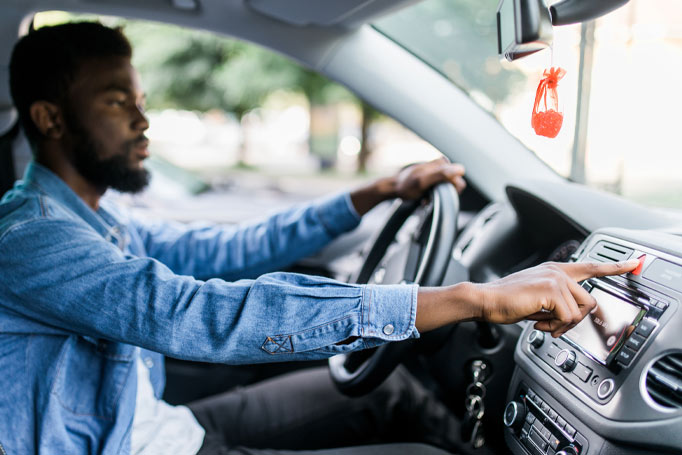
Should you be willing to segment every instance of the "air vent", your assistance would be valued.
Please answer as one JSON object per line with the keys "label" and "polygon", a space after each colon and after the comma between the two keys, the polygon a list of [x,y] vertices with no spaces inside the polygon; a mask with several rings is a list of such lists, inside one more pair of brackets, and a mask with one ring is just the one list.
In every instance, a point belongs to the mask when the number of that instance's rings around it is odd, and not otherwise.
{"label": "air vent", "polygon": [[647,373],[646,382],[646,389],[653,401],[664,407],[668,408],[677,409],[682,408],[682,353],[677,353],[664,356],[653,364]]}
{"label": "air vent", "polygon": [[605,241],[600,241],[591,251],[589,255],[590,257],[603,262],[614,262],[623,261],[629,259],[633,252],[633,249],[629,248],[613,243]]}

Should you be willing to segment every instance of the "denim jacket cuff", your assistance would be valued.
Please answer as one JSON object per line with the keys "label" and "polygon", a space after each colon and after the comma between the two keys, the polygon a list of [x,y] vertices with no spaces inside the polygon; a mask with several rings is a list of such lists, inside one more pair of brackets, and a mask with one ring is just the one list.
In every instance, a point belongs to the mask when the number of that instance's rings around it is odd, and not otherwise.
{"label": "denim jacket cuff", "polygon": [[362,334],[364,338],[373,338],[385,341],[397,341],[412,338],[419,338],[419,333],[415,327],[418,285],[367,285],[363,294],[362,309]]}
{"label": "denim jacket cuff", "polygon": [[327,198],[320,203],[317,208],[317,212],[321,222],[329,234],[333,237],[356,228],[361,219],[353,205],[350,197],[350,193],[346,192]]}

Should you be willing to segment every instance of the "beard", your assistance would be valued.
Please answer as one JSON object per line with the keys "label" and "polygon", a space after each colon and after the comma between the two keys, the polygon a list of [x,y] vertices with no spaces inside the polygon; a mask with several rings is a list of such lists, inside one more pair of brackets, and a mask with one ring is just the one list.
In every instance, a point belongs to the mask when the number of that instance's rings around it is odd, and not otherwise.
{"label": "beard", "polygon": [[112,188],[121,192],[132,193],[138,193],[146,187],[150,180],[149,171],[143,168],[136,168],[131,165],[131,158],[135,146],[146,140],[143,134],[132,140],[126,141],[123,145],[124,153],[107,158],[100,158],[102,147],[73,115],[66,115],[65,122],[73,136],[72,163],[78,172],[93,185],[103,189]]}

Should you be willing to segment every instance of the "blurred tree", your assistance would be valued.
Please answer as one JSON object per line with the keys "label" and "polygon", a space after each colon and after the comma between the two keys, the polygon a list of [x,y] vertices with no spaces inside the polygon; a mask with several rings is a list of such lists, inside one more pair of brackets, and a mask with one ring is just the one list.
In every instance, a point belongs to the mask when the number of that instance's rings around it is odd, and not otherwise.
{"label": "blurred tree", "polygon": [[382,116],[381,112],[377,110],[369,104],[361,100],[361,110],[362,114],[361,125],[361,147],[358,155],[357,172],[360,174],[367,172],[367,163],[372,151],[369,141],[369,133],[370,127],[374,120],[378,119]]}
{"label": "blurred tree", "polygon": [[320,74],[305,68],[300,68],[296,84],[306,97],[309,103],[310,123],[309,145],[311,153],[319,157],[322,168],[330,168],[335,164],[337,148],[339,143],[338,132],[338,120],[335,109],[330,109],[329,106],[343,101],[358,102],[356,98],[347,90],[338,84],[333,83]]}
{"label": "blurred tree", "polygon": [[[135,64],[142,74],[145,81],[149,106],[157,109],[178,108],[205,112],[214,109],[233,112],[241,123],[247,112],[261,105],[266,96],[277,89],[294,89],[301,70],[293,63],[281,56],[256,46],[235,40],[221,39],[212,34],[165,25],[140,22],[128,22],[124,28],[135,49]],[[248,145],[242,136],[238,161],[243,164]]]}
{"label": "blurred tree", "polygon": [[[305,68],[280,55],[255,45],[232,39],[220,38],[212,34],[173,26],[135,21],[125,23],[125,31],[135,48],[134,63],[143,76],[150,109],[179,108],[205,112],[215,108],[234,113],[240,122],[246,113],[260,106],[268,95],[276,90],[300,91],[308,98],[311,112],[309,145],[312,153],[318,156],[323,164],[328,166],[334,164],[338,142],[336,134],[337,123],[325,128],[319,114],[323,106],[344,101],[363,104],[346,89],[313,71]],[[364,170],[369,150],[364,136],[362,142],[364,151],[361,155],[362,163],[358,168]],[[248,146],[242,139],[240,155],[240,162],[244,161],[245,151]],[[367,133],[368,127],[363,119],[362,132]],[[373,113],[365,119],[370,122],[377,115]],[[361,112],[372,112],[363,108]]]}
{"label": "blurred tree", "polygon": [[404,45],[455,83],[469,93],[475,90],[484,95],[494,103],[503,101],[521,87],[526,78],[522,72],[508,65],[503,66],[497,53],[497,32],[496,11],[499,0],[427,0],[376,21],[375,26],[381,31]]}

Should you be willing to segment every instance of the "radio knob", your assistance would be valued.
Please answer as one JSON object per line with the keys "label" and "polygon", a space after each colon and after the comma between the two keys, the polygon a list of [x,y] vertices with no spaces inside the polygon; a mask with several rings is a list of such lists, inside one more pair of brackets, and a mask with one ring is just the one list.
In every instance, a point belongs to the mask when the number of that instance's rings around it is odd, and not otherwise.
{"label": "radio knob", "polygon": [[554,455],[579,455],[579,453],[576,447],[572,445],[570,445],[563,448]]}
{"label": "radio knob", "polygon": [[566,372],[570,372],[575,368],[576,364],[576,355],[574,351],[567,349],[563,349],[556,355],[555,360],[555,365],[559,367],[562,371]]}
{"label": "radio knob", "polygon": [[545,338],[545,333],[539,330],[534,330],[527,335],[527,340],[533,347],[537,348],[541,347],[544,342]]}
{"label": "radio knob", "polygon": [[524,421],[526,414],[526,410],[524,404],[520,402],[514,401],[510,401],[507,405],[505,409],[503,421],[506,426],[518,430],[522,425]]}

